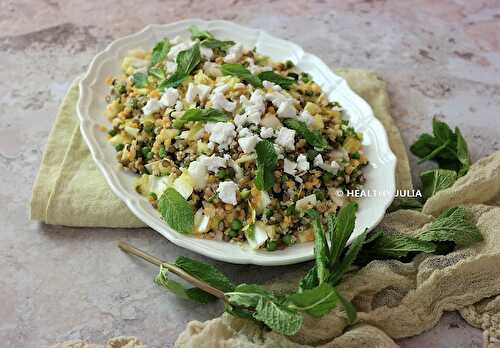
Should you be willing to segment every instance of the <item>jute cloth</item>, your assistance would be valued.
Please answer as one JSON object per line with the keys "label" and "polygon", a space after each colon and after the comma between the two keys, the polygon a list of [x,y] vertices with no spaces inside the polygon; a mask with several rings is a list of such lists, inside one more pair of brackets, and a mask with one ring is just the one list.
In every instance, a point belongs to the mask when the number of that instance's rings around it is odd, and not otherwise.
{"label": "jute cloth", "polygon": [[[348,275],[338,289],[357,306],[359,323],[349,328],[341,313],[336,310],[321,319],[307,318],[301,331],[295,337],[286,337],[263,329],[254,323],[225,314],[218,318],[204,322],[191,321],[177,339],[176,347],[295,347],[311,345],[325,347],[396,347],[393,339],[414,336],[434,326],[439,320],[444,311],[458,310],[465,320],[484,331],[484,347],[500,347],[500,240],[500,151],[475,163],[467,175],[459,179],[451,188],[441,191],[426,202],[422,212],[402,210],[386,215],[380,227],[410,235],[414,234],[448,207],[465,205],[473,216],[485,241],[443,256],[419,254],[410,264],[397,261],[373,261],[363,268]],[[112,193],[97,170],[79,133],[75,107],[78,91],[75,84],[64,100],[52,131],[33,191],[32,206],[32,218],[55,224],[74,226],[144,227]],[[351,87],[370,104],[376,116],[383,124],[388,134],[391,148],[398,158],[397,173],[397,185],[399,189],[412,189],[409,163],[401,136],[390,114],[390,105],[385,83],[374,74],[363,70],[345,69],[336,72],[346,79]],[[144,347],[135,337],[121,337],[111,340],[105,345],[92,345],[78,341],[62,343],[54,347],[91,348],[137,348]],[[268,287],[281,291],[295,288],[305,270],[286,274]]]}

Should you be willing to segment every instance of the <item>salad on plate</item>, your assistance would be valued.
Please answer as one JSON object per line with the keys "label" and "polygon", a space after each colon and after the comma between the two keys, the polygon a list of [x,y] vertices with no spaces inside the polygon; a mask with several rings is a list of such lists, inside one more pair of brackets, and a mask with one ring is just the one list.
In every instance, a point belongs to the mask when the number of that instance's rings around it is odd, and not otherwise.
{"label": "salad on plate", "polygon": [[112,125],[109,131],[109,141],[116,149],[116,158],[122,167],[138,175],[135,187],[137,192],[147,197],[173,230],[199,238],[221,240],[233,243],[247,243],[252,249],[279,250],[296,243],[314,240],[311,214],[305,213],[312,208],[323,218],[335,212],[350,201],[343,192],[361,188],[366,180],[362,170],[369,162],[363,152],[362,135],[350,126],[339,103],[331,102],[311,76],[299,70],[291,61],[277,62],[240,43],[216,38],[209,32],[191,26],[191,39],[164,38],[150,50],[132,49],[122,61],[123,75],[107,77],[108,89],[106,114]]}

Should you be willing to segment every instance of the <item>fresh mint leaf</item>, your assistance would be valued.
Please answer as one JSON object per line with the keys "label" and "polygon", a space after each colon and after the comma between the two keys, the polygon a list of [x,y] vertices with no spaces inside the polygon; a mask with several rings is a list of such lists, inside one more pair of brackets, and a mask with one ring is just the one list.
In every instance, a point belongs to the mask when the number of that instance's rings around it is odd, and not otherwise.
{"label": "fresh mint leaf", "polygon": [[306,290],[300,293],[293,294],[287,297],[287,302],[289,302],[288,308],[305,312],[314,317],[321,317],[329,313],[333,309],[335,308],[338,302],[338,296],[333,287],[329,283],[324,283],[315,288]]}
{"label": "fresh mint leaf", "polygon": [[299,330],[303,323],[303,317],[298,313],[270,299],[261,298],[259,301],[254,313],[253,317],[267,325],[271,329],[284,335],[290,336],[296,334]]}
{"label": "fresh mint leaf", "polygon": [[224,52],[226,52],[230,47],[235,45],[235,42],[229,40],[225,41],[214,39],[207,39],[201,42],[202,46],[213,49],[219,49],[223,51]]}
{"label": "fresh mint leaf", "polygon": [[147,74],[140,72],[137,72],[132,75],[132,81],[135,87],[136,86],[138,88],[145,88],[148,84]]}
{"label": "fresh mint leaf", "polygon": [[206,122],[224,122],[228,120],[227,115],[223,112],[219,110],[210,108],[203,109],[199,108],[193,108],[186,111],[182,116],[178,118],[173,121],[173,126],[176,128],[181,128],[185,123],[193,121]]}
{"label": "fresh mint leaf", "polygon": [[167,188],[161,196],[158,202],[158,207],[162,216],[169,226],[178,232],[188,234],[192,232],[194,221],[193,209],[186,199],[173,188]]}
{"label": "fresh mint leaf", "polygon": [[431,223],[424,227],[422,231],[417,235],[417,239],[421,241],[434,242],[444,242],[449,241],[453,242],[460,247],[465,247],[483,240],[482,236],[477,226],[473,223],[469,214],[462,206],[449,209],[443,213]]}
{"label": "fresh mint leaf", "polygon": [[461,133],[460,129],[457,126],[455,129],[455,133],[457,137],[457,157],[461,164],[461,168],[459,169],[458,176],[460,177],[466,174],[470,168],[471,162],[467,144]]}
{"label": "fresh mint leaf", "polygon": [[312,210],[307,210],[306,213],[312,220],[312,224],[315,238],[314,243],[314,248],[315,262],[317,273],[318,280],[320,285],[328,279],[329,275],[329,254],[330,254],[326,238],[320,219],[319,215],[316,211]]}
{"label": "fresh mint leaf", "polygon": [[426,156],[420,159],[417,163],[420,164],[426,161],[435,159],[435,158],[443,152],[446,151],[451,143],[451,139],[449,139],[447,140],[439,146],[434,149]]}
{"label": "fresh mint leaf", "polygon": [[160,270],[157,276],[155,277],[154,282],[158,285],[170,291],[180,298],[187,300],[192,300],[204,304],[216,301],[217,299],[216,297],[198,288],[186,288],[181,284],[169,278],[167,269],[160,267]]}
{"label": "fresh mint leaf", "polygon": [[253,312],[253,308],[251,309],[242,308],[236,305],[230,305],[232,304],[226,302],[225,304],[224,302],[224,310],[228,313],[234,316],[243,318],[248,319],[254,320],[253,316],[254,310]]}
{"label": "fresh mint leaf", "polygon": [[251,84],[255,87],[262,87],[262,81],[258,77],[253,75],[250,71],[240,64],[221,64],[221,70],[224,75],[230,75],[235,76],[246,82]]}
{"label": "fresh mint leaf", "polygon": [[176,59],[177,68],[174,74],[167,79],[162,81],[157,88],[161,91],[167,88],[172,87],[176,87],[180,85],[193,71],[198,65],[201,61],[201,55],[199,45],[198,43],[189,49],[179,52]]}
{"label": "fresh mint leaf", "polygon": [[346,314],[348,319],[348,323],[351,325],[355,323],[357,319],[357,311],[353,304],[342,296],[342,295],[335,290],[334,290]]}
{"label": "fresh mint leaf", "polygon": [[153,49],[151,59],[151,66],[154,66],[163,61],[164,61],[168,54],[170,50],[171,46],[168,40],[162,40],[157,43]]}
{"label": "fresh mint leaf", "polygon": [[166,79],[165,78],[165,71],[161,68],[155,67],[153,67],[148,70],[148,74],[151,76],[153,76],[160,80]]}
{"label": "fresh mint leaf", "polygon": [[368,243],[366,243],[360,254],[358,259],[363,263],[366,263],[374,259],[390,259],[388,258],[399,259],[407,256],[413,252],[420,252],[431,253],[436,250],[436,246],[433,242],[426,241],[400,234],[392,234],[383,233],[377,234],[377,238],[373,239]]}
{"label": "fresh mint leaf", "polygon": [[258,74],[259,79],[263,81],[266,80],[274,83],[287,90],[295,83],[295,80],[281,75],[272,71],[265,71]]}
{"label": "fresh mint leaf", "polygon": [[186,272],[195,277],[224,292],[228,292],[233,291],[234,285],[224,274],[214,267],[208,264],[182,256],[180,256],[175,260],[175,265],[182,269]]}
{"label": "fresh mint leaf", "polygon": [[198,27],[193,25],[188,28],[191,34],[191,37],[193,40],[198,39],[201,41],[203,40],[210,39],[214,39],[213,35],[210,32],[199,29]]}
{"label": "fresh mint leaf", "polygon": [[302,279],[299,284],[299,292],[303,292],[305,290],[312,289],[318,286],[319,285],[319,281],[318,276],[316,265],[314,265],[306,274]]}
{"label": "fresh mint leaf", "polygon": [[234,305],[250,308],[257,306],[261,298],[275,299],[271,293],[259,286],[254,284],[244,284],[244,283],[237,286],[233,291],[224,293],[228,298],[229,302]]}
{"label": "fresh mint leaf", "polygon": [[331,265],[340,258],[341,254],[349,239],[354,230],[355,223],[356,213],[358,207],[356,203],[351,203],[341,208],[335,219],[335,223],[332,230],[330,231],[331,245],[331,251],[330,255]]}
{"label": "fresh mint leaf", "polygon": [[305,123],[296,119],[288,118],[284,120],[285,126],[296,131],[298,135],[305,139],[307,143],[315,148],[315,150],[322,152],[328,148],[328,142],[321,134],[318,130],[314,131],[310,130]]}
{"label": "fresh mint leaf", "polygon": [[278,156],[272,142],[268,140],[261,140],[256,146],[257,159],[256,163],[257,165],[255,181],[256,188],[260,190],[266,191],[273,187],[275,179],[274,178],[274,171],[277,165],[278,160]]}
{"label": "fresh mint leaf", "polygon": [[418,199],[414,198],[399,197],[395,197],[392,203],[388,209],[387,208],[387,213],[389,213],[402,209],[417,210],[421,210],[423,206],[423,205]]}
{"label": "fresh mint leaf", "polygon": [[335,286],[341,282],[343,276],[347,272],[358,256],[359,253],[365,242],[367,231],[355,238],[345,253],[341,260],[337,262],[333,268],[333,271],[329,279],[330,283]]}
{"label": "fresh mint leaf", "polygon": [[433,169],[435,170],[426,171],[420,174],[422,185],[422,192],[425,199],[427,199],[437,193],[437,192],[450,187],[454,184],[457,178],[457,174],[454,170],[440,169]]}

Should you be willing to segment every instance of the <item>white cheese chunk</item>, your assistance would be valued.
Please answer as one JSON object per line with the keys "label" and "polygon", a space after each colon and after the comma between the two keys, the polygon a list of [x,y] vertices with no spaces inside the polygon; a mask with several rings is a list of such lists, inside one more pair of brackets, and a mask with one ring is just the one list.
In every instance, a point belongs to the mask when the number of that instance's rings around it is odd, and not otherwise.
{"label": "white cheese chunk", "polygon": [[303,110],[298,117],[299,120],[305,123],[308,127],[312,125],[313,124],[315,120],[314,118],[308,111],[304,110]]}
{"label": "white cheese chunk", "polygon": [[306,156],[302,154],[299,154],[298,158],[297,156],[297,169],[299,172],[306,171],[310,169],[310,165],[308,161]]}
{"label": "white cheese chunk", "polygon": [[212,59],[213,55],[213,51],[211,48],[203,46],[200,46],[200,51],[201,55],[204,59],[209,61]]}
{"label": "white cheese chunk", "polygon": [[206,186],[208,178],[208,172],[207,167],[202,161],[198,160],[190,163],[188,168],[188,172],[192,178],[193,179],[194,187],[197,190],[203,190]]}
{"label": "white cheese chunk", "polygon": [[203,213],[203,209],[201,208],[199,209],[198,209],[194,216],[194,221],[195,231],[199,233],[204,233],[208,232],[210,219],[208,216]]}
{"label": "white cheese chunk", "polygon": [[227,63],[237,63],[243,54],[243,45],[240,43],[236,43],[236,44],[232,46],[227,50],[227,54],[224,58],[224,62]]}
{"label": "white cheese chunk", "polygon": [[195,102],[197,97],[198,97],[200,101],[205,101],[211,89],[211,87],[207,85],[201,84],[199,84],[189,83],[187,92],[186,93],[186,101],[191,104]]}
{"label": "white cheese chunk", "polygon": [[281,127],[283,128],[280,128],[276,138],[276,143],[284,148],[284,149],[289,150],[294,150],[295,148],[294,140],[295,134],[295,130],[290,129],[285,127]]}
{"label": "white cheese chunk", "polygon": [[302,212],[306,210],[315,206],[317,202],[317,199],[315,194],[311,194],[297,201],[295,206],[298,211]]}
{"label": "white cheese chunk", "polygon": [[259,221],[253,227],[246,230],[245,231],[245,235],[247,239],[247,241],[250,247],[255,250],[257,249],[264,244],[269,237],[266,231],[266,225],[263,223]]}
{"label": "white cheese chunk", "polygon": [[284,172],[291,175],[295,175],[296,174],[297,164],[296,162],[288,160],[286,157],[284,160]]}
{"label": "white cheese chunk", "polygon": [[218,156],[214,154],[209,157],[205,156],[202,156],[201,160],[207,168],[209,172],[210,171],[215,173],[219,171],[220,168],[226,168],[228,158]]}
{"label": "white cheese chunk", "polygon": [[222,73],[220,69],[220,65],[216,63],[212,62],[205,62],[202,68],[204,73],[209,76],[214,77],[218,77],[222,76]]}
{"label": "white cheese chunk", "polygon": [[177,69],[177,63],[173,61],[166,61],[165,65],[165,69],[168,74],[173,74]]}
{"label": "white cheese chunk", "polygon": [[230,112],[234,111],[236,107],[236,103],[228,100],[226,98],[224,95],[224,91],[227,90],[228,86],[227,85],[223,85],[215,88],[213,92],[210,96],[210,100],[212,103],[213,108]]}
{"label": "white cheese chunk", "polygon": [[162,104],[156,99],[149,99],[145,106],[142,109],[143,112],[146,116],[156,112],[160,110],[162,106]]}
{"label": "white cheese chunk", "polygon": [[262,127],[260,133],[261,138],[266,139],[270,138],[274,136],[274,129],[269,127]]}
{"label": "white cheese chunk", "polygon": [[240,146],[244,153],[250,153],[254,151],[255,151],[256,144],[261,140],[259,136],[255,135],[245,137],[237,139]]}
{"label": "white cheese chunk", "polygon": [[160,99],[160,104],[161,104],[168,107],[173,106],[176,104],[179,95],[177,89],[170,87],[165,90]]}
{"label": "white cheese chunk", "polygon": [[220,182],[217,191],[220,200],[225,203],[235,205],[237,204],[236,193],[238,187],[237,184],[232,181],[226,181],[224,182]]}
{"label": "white cheese chunk", "polygon": [[205,125],[205,129],[210,135],[209,140],[210,142],[219,144],[221,148],[227,148],[232,141],[236,135],[235,127],[233,123],[229,122],[209,122]]}
{"label": "white cheese chunk", "polygon": [[318,167],[322,169],[335,175],[339,170],[342,167],[335,161],[333,161],[329,164],[324,162],[322,157],[319,153],[314,159],[313,164]]}
{"label": "white cheese chunk", "polygon": [[278,108],[277,113],[278,117],[283,118],[291,118],[296,117],[297,113],[296,109],[291,100],[288,99],[282,102],[281,102]]}

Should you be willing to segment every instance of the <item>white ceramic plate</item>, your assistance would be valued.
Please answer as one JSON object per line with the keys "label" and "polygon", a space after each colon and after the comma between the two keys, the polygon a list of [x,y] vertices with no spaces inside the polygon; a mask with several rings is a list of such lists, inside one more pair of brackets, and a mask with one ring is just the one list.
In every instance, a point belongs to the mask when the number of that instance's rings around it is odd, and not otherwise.
{"label": "white ceramic plate", "polygon": [[361,131],[364,136],[363,144],[370,163],[365,172],[367,179],[365,190],[383,192],[385,196],[360,199],[355,230],[351,239],[363,232],[365,228],[372,229],[380,222],[395,193],[395,171],[396,159],[389,147],[386,133],[382,125],[374,116],[370,106],[350,89],[345,80],[334,74],[325,63],[315,56],[304,52],[302,48],[290,42],[276,38],[260,30],[247,28],[225,21],[186,20],[166,25],[150,25],[138,33],[116,40],[94,58],[86,74],[80,83],[80,93],[77,109],[81,124],[81,132],[99,169],[116,195],[125,202],[128,207],[138,218],[177,245],[215,259],[233,263],[264,265],[278,265],[291,264],[313,259],[313,243],[298,244],[284,250],[272,252],[255,251],[222,241],[201,240],[175,232],[161,219],[159,213],[150,205],[146,199],[135,192],[133,183],[136,176],[120,169],[115,158],[115,150],[109,143],[105,132],[100,130],[100,126],[109,124],[104,114],[106,106],[104,98],[108,91],[105,78],[111,75],[116,76],[121,74],[120,67],[122,59],[130,49],[138,47],[149,50],[162,38],[179,35],[184,38],[189,37],[188,27],[194,25],[212,32],[219,39],[230,39],[242,43],[248,48],[256,47],[258,52],[280,61],[291,60],[303,71],[309,73],[328,95],[331,101],[338,101],[346,109],[348,118],[357,131]]}

